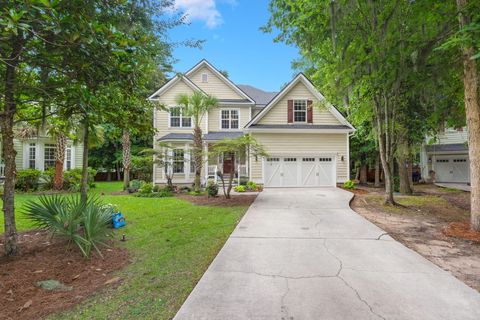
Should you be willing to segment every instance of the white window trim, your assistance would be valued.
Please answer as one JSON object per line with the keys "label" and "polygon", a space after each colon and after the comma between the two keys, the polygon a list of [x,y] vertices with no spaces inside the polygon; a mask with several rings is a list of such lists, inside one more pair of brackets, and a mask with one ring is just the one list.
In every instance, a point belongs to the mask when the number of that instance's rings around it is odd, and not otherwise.
{"label": "white window trim", "polygon": [[75,150],[74,146],[70,144],[67,144],[67,146],[65,150],[65,154],[64,167],[64,171],[67,171],[67,149],[70,148],[71,152],[70,163],[71,161],[71,169],[69,170],[75,169],[75,164],[74,160],[75,158],[74,154]]}
{"label": "white window trim", "polygon": [[[201,73],[201,82],[204,83],[208,83],[208,73]],[[205,80],[204,82],[204,78],[205,76]]]}
{"label": "white window trim", "polygon": [[[190,124],[190,126],[183,126],[183,113],[182,111],[183,107],[179,106],[169,106],[168,109],[167,114],[168,112],[168,128],[171,129],[192,129],[193,127],[193,119],[191,119]],[[176,127],[176,126],[171,127],[171,114],[170,109],[172,108],[179,108],[181,109],[180,116],[180,126]],[[190,118],[192,118],[191,116]]]}
{"label": "white window trim", "polygon": [[[186,159],[185,159],[187,151],[185,148],[179,147],[177,148],[173,148],[172,151],[171,162],[172,160],[172,169],[173,175],[185,175],[186,173]],[[177,162],[174,158],[174,154],[176,150],[182,150],[183,152],[183,172],[173,172],[174,170],[174,163]]]}
{"label": "white window trim", "polygon": [[[220,109],[219,110],[219,130],[222,131],[241,131],[241,123],[240,125],[241,115],[240,108],[222,108]],[[238,114],[238,128],[231,128],[231,113],[229,111],[229,126],[230,128],[227,129],[222,127],[222,111],[226,111],[225,110],[231,111],[232,110],[236,110]]]}
{"label": "white window trim", "polygon": [[[44,143],[43,146],[42,154],[43,156],[42,163],[41,163],[43,168],[41,169],[44,170],[45,170],[45,157],[46,145],[54,146],[55,150],[56,148],[56,147],[55,143]],[[55,167],[55,155],[54,158],[54,165],[51,167]]]}
{"label": "white window trim", "polygon": [[37,141],[25,141],[23,145],[23,169],[29,169],[29,152],[30,144],[35,144],[35,169],[41,170],[40,165],[38,165],[42,162],[39,162],[40,148],[41,143],[40,145]]}
{"label": "white window trim", "polygon": [[[293,122],[291,123],[307,123],[308,121],[308,99],[295,99],[291,100],[293,101],[292,109],[293,115],[292,114]],[[305,121],[296,121],[295,118],[295,101],[304,101],[305,103]],[[301,111],[296,111],[299,112]]]}

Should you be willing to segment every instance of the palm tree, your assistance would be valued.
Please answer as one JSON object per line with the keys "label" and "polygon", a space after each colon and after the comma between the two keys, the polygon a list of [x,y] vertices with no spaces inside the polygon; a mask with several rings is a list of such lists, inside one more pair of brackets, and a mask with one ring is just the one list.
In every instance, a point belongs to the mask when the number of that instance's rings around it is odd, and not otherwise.
{"label": "palm tree", "polygon": [[192,117],[193,127],[194,125],[193,142],[193,153],[195,172],[195,192],[200,192],[201,176],[201,172],[203,163],[202,154],[202,148],[203,142],[201,125],[203,117],[208,113],[210,109],[218,105],[218,99],[212,96],[199,92],[195,92],[190,96],[186,94],[181,94],[177,97],[176,102],[183,107],[183,115]]}

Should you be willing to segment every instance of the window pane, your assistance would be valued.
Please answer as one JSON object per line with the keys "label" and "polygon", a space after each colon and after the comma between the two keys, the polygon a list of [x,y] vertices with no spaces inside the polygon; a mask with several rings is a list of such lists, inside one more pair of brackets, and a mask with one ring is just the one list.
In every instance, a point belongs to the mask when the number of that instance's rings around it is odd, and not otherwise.
{"label": "window pane", "polygon": [[179,149],[177,149],[173,151],[173,173],[183,173],[184,171],[184,154],[183,150]]}
{"label": "window pane", "polygon": [[238,129],[239,125],[238,127],[238,120],[231,120],[231,129]]}
{"label": "window pane", "polygon": [[51,144],[45,144],[44,157],[44,168],[47,169],[55,166],[55,145]]}
{"label": "window pane", "polygon": [[170,126],[173,127],[180,127],[180,118],[173,118],[169,119],[171,120]]}
{"label": "window pane", "polygon": [[66,170],[71,170],[71,168],[72,160],[71,162],[72,156],[72,152],[71,147],[67,147],[66,152]]}
{"label": "window pane", "polygon": [[173,107],[175,108],[170,108],[170,116],[173,117],[179,117],[181,113],[179,107]]}
{"label": "window pane", "polygon": [[231,118],[234,119],[238,119],[238,110],[231,110]]}
{"label": "window pane", "polygon": [[33,169],[37,168],[36,167],[36,147],[35,143],[31,143],[30,145],[29,143],[29,149],[28,164],[28,168]]}
{"label": "window pane", "polygon": [[229,129],[229,120],[223,120],[221,121],[222,125],[222,129]]}
{"label": "window pane", "polygon": [[188,118],[182,118],[182,127],[191,127],[191,117],[186,117]]}
{"label": "window pane", "polygon": [[222,109],[221,114],[222,119],[229,119],[229,110],[223,110]]}

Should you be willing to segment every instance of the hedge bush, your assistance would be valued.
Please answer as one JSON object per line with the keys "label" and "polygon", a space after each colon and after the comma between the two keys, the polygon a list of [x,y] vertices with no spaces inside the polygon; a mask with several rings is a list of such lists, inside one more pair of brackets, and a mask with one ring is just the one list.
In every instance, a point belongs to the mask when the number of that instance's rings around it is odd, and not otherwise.
{"label": "hedge bush", "polygon": [[24,191],[34,191],[38,188],[41,175],[42,174],[40,170],[34,169],[26,169],[22,170],[18,170],[17,173],[15,187],[16,189]]}

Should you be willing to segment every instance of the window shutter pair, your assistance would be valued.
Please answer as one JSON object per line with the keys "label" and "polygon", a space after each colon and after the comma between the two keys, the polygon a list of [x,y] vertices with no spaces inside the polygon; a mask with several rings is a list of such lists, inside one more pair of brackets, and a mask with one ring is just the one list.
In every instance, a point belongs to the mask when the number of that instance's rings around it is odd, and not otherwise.
{"label": "window shutter pair", "polygon": [[[294,116],[293,107],[293,100],[288,100],[287,103],[287,122],[289,123],[293,123],[293,118],[294,120],[293,114]],[[307,100],[307,123],[313,123],[313,105],[312,107],[313,101],[311,100]]]}

